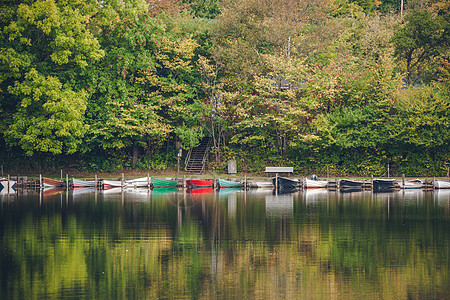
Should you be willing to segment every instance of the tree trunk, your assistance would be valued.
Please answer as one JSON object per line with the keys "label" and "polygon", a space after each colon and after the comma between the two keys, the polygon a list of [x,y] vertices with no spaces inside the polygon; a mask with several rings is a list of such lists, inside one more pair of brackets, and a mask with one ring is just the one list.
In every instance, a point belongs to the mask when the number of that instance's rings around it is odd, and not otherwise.
{"label": "tree trunk", "polygon": [[132,162],[132,168],[134,168],[136,166],[138,157],[138,147],[135,145],[133,145],[133,149]]}

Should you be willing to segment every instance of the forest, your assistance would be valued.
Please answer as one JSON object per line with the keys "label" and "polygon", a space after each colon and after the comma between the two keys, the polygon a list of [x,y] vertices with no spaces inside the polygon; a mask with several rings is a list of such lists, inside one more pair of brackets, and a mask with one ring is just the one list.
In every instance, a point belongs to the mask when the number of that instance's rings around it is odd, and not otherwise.
{"label": "forest", "polygon": [[239,172],[261,173],[265,166],[293,166],[296,174],[373,175],[382,176],[388,164],[392,173],[410,176],[446,176],[450,166],[450,0],[124,0],[4,0],[0,6],[0,161],[6,172],[35,172],[68,169],[90,172],[115,172],[119,170],[176,171],[179,148],[185,154],[205,137],[210,137],[212,145],[208,171],[225,172],[228,160],[236,159]]}

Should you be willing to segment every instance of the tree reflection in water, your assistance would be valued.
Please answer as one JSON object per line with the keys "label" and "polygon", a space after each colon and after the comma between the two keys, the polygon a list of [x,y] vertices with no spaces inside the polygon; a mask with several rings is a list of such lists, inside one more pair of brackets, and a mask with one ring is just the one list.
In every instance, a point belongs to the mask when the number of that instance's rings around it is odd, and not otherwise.
{"label": "tree reflection in water", "polygon": [[114,192],[76,191],[45,194],[21,193],[12,197],[1,195],[1,299],[26,298],[200,298],[333,298],[450,298],[449,276],[450,222],[450,193],[446,191],[425,192],[413,191],[375,194],[371,192],[340,193],[323,190],[276,194],[271,190],[227,190],[199,193],[173,189],[150,190],[120,189]]}

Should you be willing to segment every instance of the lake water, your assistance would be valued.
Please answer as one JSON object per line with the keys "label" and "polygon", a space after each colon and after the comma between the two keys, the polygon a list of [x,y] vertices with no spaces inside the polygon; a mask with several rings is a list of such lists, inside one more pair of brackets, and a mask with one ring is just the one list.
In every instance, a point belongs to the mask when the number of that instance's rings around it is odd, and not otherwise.
{"label": "lake water", "polygon": [[0,276],[1,280],[0,299],[209,299],[213,298],[264,299],[450,299],[450,191],[399,191],[395,193],[303,191],[275,196],[271,190],[188,191],[172,189],[154,190],[126,190],[122,193],[120,189],[98,192],[90,190],[30,192],[0,195]]}

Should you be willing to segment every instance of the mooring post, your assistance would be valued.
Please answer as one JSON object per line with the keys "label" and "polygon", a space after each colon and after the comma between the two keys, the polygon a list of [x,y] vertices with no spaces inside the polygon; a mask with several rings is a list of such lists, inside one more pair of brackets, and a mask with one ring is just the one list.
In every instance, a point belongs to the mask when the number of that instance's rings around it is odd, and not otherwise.
{"label": "mooring post", "polygon": [[148,190],[149,189],[151,188],[150,177],[148,172],[147,177]]}
{"label": "mooring post", "polygon": [[122,173],[121,176],[121,187],[123,190],[124,186],[124,173]]}
{"label": "mooring post", "polygon": [[42,176],[40,173],[39,178],[39,189],[43,188],[42,187]]}
{"label": "mooring post", "polygon": [[373,190],[373,174],[371,174],[371,190]]}
{"label": "mooring post", "polygon": [[278,189],[278,173],[276,173],[275,182],[275,190],[277,193]]}
{"label": "mooring post", "polygon": [[402,187],[404,190],[405,186],[405,174],[402,174]]}
{"label": "mooring post", "polygon": [[186,188],[186,175],[183,175],[183,179],[182,186],[183,189]]}
{"label": "mooring post", "polygon": [[213,181],[212,186],[214,190],[216,185],[216,183],[215,185],[216,181],[216,176],[214,172],[213,174]]}
{"label": "mooring post", "polygon": [[69,185],[68,174],[66,174],[66,187],[68,191],[69,189]]}
{"label": "mooring post", "polygon": [[244,176],[244,189],[246,192],[247,188],[247,178],[245,174]]}
{"label": "mooring post", "polygon": [[434,176],[433,178],[432,187],[433,191],[435,188],[435,184],[436,180]]}
{"label": "mooring post", "polygon": [[97,190],[98,180],[97,179],[97,175],[95,175],[94,183],[95,182],[94,184],[95,188],[95,190]]}

